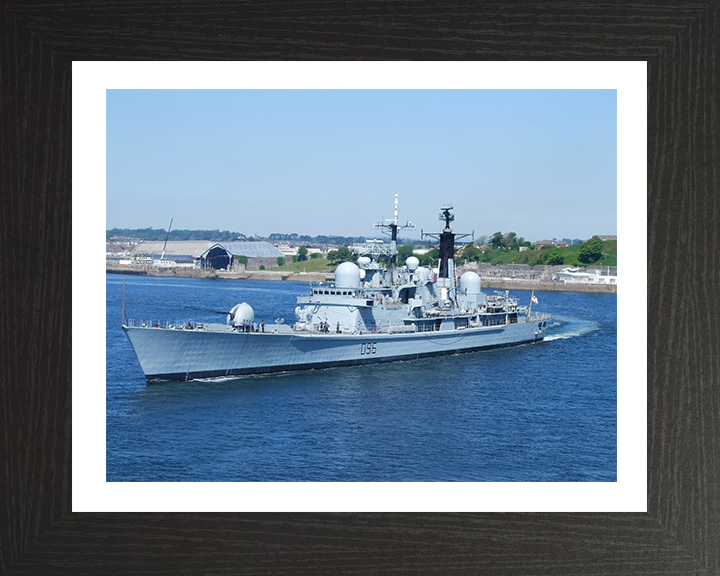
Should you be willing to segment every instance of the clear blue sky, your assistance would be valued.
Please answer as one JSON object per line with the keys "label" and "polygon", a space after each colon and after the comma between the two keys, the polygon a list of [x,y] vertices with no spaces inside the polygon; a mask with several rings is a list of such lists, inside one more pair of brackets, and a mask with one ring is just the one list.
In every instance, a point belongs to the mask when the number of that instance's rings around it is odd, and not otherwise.
{"label": "clear blue sky", "polygon": [[491,235],[495,232],[514,232],[530,241],[565,237],[586,239],[595,234],[617,234],[617,110],[615,90],[107,90],[107,228],[166,228],[175,209],[174,229],[218,229],[268,237],[272,232],[377,237],[372,224],[392,215],[395,193],[399,194],[401,221],[411,220],[418,228],[402,236],[419,238],[420,230],[440,231],[439,208],[447,202],[455,207],[454,231]]}

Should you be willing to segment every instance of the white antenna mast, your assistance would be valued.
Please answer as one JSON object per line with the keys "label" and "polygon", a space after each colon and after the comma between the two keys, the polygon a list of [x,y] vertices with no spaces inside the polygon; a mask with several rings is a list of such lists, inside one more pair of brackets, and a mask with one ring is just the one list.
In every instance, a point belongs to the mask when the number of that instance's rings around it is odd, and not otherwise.
{"label": "white antenna mast", "polygon": [[413,229],[416,227],[409,221],[404,225],[399,225],[398,212],[398,194],[395,194],[395,198],[394,219],[386,219],[385,222],[389,222],[389,224],[381,223],[375,224],[375,228],[382,228],[390,231],[385,233],[390,235],[391,239],[391,254],[390,269],[394,271],[397,251],[397,234],[399,230],[406,229]]}

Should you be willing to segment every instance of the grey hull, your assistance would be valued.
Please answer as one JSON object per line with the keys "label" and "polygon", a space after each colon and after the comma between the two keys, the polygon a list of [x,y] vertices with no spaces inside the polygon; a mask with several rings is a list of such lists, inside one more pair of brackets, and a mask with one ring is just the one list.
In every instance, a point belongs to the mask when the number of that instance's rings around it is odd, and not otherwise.
{"label": "grey hull", "polygon": [[542,341],[544,333],[535,322],[438,332],[419,332],[400,334],[323,334],[286,331],[279,333],[256,333],[222,332],[122,326],[134,349],[147,380],[184,380],[358,365],[413,359],[519,345]]}

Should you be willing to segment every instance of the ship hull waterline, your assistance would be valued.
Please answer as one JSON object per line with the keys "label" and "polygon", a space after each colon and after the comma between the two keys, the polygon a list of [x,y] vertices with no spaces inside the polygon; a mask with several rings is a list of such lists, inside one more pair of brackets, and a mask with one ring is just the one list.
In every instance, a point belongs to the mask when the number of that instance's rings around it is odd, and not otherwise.
{"label": "ship hull waterline", "polygon": [[332,334],[300,332],[271,333],[212,332],[208,331],[122,326],[135,352],[147,381],[180,381],[351,366],[409,360],[529,344],[542,341],[545,333],[533,322],[438,332]]}

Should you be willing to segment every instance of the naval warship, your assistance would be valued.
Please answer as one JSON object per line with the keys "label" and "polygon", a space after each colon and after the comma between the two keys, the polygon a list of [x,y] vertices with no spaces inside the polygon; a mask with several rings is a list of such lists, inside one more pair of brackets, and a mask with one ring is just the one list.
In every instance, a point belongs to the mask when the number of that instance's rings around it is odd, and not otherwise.
{"label": "naval warship", "polygon": [[488,294],[481,292],[481,279],[474,271],[466,271],[457,278],[454,261],[455,237],[468,236],[453,233],[450,225],[454,218],[452,205],[441,206],[440,218],[446,223],[440,234],[422,232],[422,236],[439,240],[439,264],[437,268],[420,267],[417,257],[410,256],[402,267],[397,265],[397,233],[413,224],[399,225],[396,194],[394,218],[375,225],[391,237],[389,244],[376,241],[353,246],[358,263],[345,262],[336,267],[334,283],[311,285],[309,292],[298,297],[294,325],[279,320],[272,324],[257,326],[252,307],[244,302],[231,308],[225,323],[180,324],[134,321],[124,309],[122,328],[130,341],[147,381],[170,380],[187,380],[368,364],[451,354],[540,342],[544,339],[550,315],[532,313],[533,294],[528,306],[521,305],[507,291]]}

